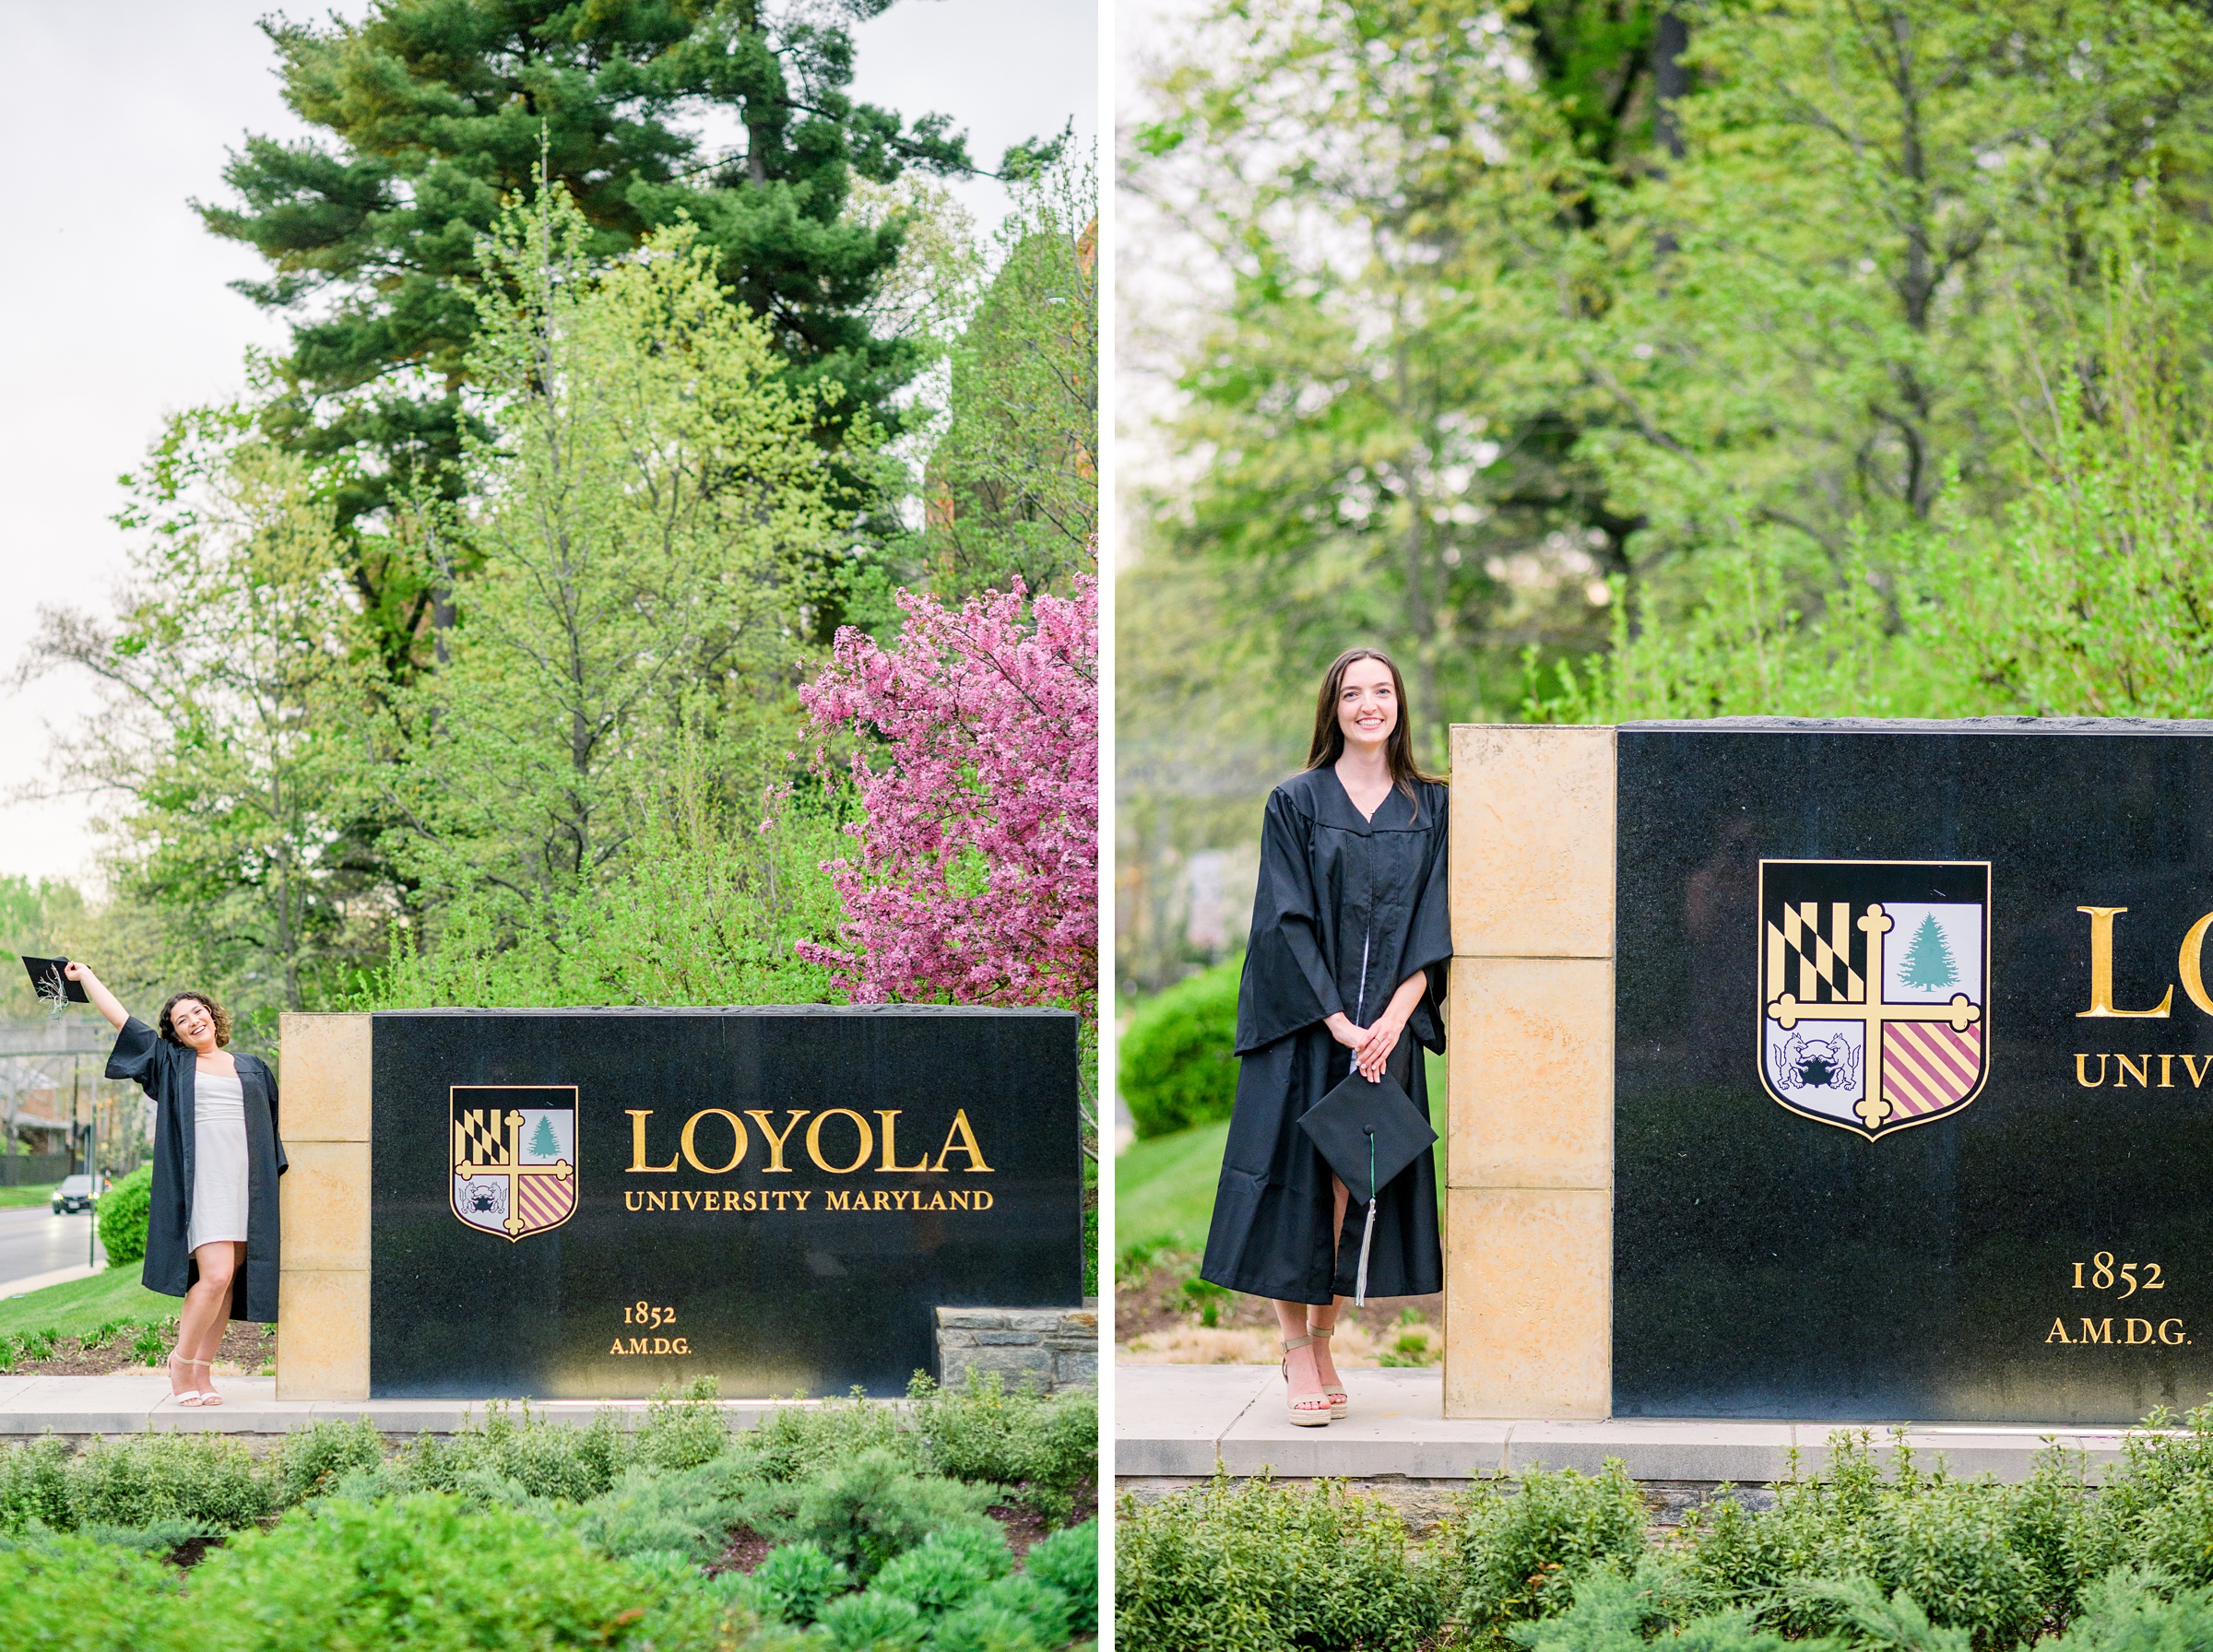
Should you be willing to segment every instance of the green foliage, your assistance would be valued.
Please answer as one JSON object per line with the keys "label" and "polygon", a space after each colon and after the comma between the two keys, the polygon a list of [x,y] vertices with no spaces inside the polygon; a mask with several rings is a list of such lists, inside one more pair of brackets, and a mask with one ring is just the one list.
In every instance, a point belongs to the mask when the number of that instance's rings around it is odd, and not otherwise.
{"label": "green foliage", "polygon": [[933,1631],[930,1643],[935,1652],[1040,1652],[1048,1643],[1039,1640],[1034,1622],[1023,1613],[1003,1605],[980,1600],[941,1621]]}
{"label": "green foliage", "polygon": [[1026,1573],[1003,1577],[987,1586],[961,1615],[981,1609],[1009,1613],[1026,1625],[1039,1646],[1056,1646],[1067,1640],[1071,1630],[1071,1602],[1058,1587]]}
{"label": "green foliage", "polygon": [[1208,1485],[1138,1510],[1125,1499],[1116,1546],[1117,1635],[1123,1645],[1186,1647],[1190,1652],[1283,1652],[1299,1645],[1360,1646],[1410,1652],[1440,1627],[1446,1608],[1434,1575],[1409,1552],[1402,1521],[1391,1507],[1323,1481],[1306,1491],[1278,1489],[1267,1477],[1237,1482],[1219,1473]]}
{"label": "green foliage", "polygon": [[1643,1552],[1646,1512],[1636,1484],[1619,1460],[1609,1460],[1598,1477],[1587,1477],[1570,1469],[1556,1472],[1533,1469],[1516,1480],[1510,1496],[1496,1486],[1483,1487],[1461,1497],[1444,1545],[1447,1586],[1454,1590],[1462,1621],[1489,1628],[1544,1615],[1564,1604],[1564,1593],[1576,1578],[1601,1568],[1629,1570]]}
{"label": "green foliage", "polygon": [[1059,1589],[1071,1604],[1072,1628],[1080,1634],[1090,1634],[1096,1627],[1099,1528],[1095,1519],[1054,1533],[1033,1545],[1024,1557],[1024,1574]]}
{"label": "green foliage", "polygon": [[235,1437],[216,1434],[158,1433],[93,1442],[67,1466],[70,1526],[143,1527],[160,1520],[194,1521],[233,1530],[251,1527],[271,1509],[270,1488],[249,1448]]}
{"label": "green foliage", "polygon": [[1142,1001],[1119,1038],[1118,1063],[1119,1092],[1140,1138],[1152,1138],[1227,1117],[1235,1102],[1238,1066],[1234,1051],[1242,962],[1241,957],[1195,974]]}
{"label": "green foliage", "polygon": [[949,602],[988,588],[1008,589],[1017,578],[1032,592],[1069,593],[1074,574],[1096,572],[1099,359],[1096,184],[1091,166],[1064,160],[1019,189],[1014,211],[1000,229],[998,265],[986,293],[952,350],[948,426],[930,451],[926,483],[929,515],[919,547],[935,592]]}
{"label": "green foliage", "polygon": [[917,1475],[896,1453],[879,1447],[822,1469],[807,1480],[756,1484],[747,1490],[737,1510],[746,1525],[779,1541],[813,1541],[865,1584],[889,1561],[917,1546],[934,1532],[960,1527],[993,1530],[984,1514],[1002,1494],[999,1487]]}
{"label": "green foliage", "polygon": [[871,1586],[873,1592],[906,1600],[926,1616],[934,1617],[963,1605],[994,1581],[999,1573],[969,1547],[943,1540],[937,1535],[890,1562],[878,1574]]}
{"label": "green foliage", "polygon": [[272,1494],[277,1506],[287,1507],[329,1493],[349,1474],[377,1468],[387,1453],[387,1441],[367,1418],[347,1422],[324,1420],[286,1435],[272,1460]]}
{"label": "green foliage", "polygon": [[118,1181],[99,1201],[97,1219],[100,1241],[111,1268],[123,1267],[144,1260],[150,1218],[150,1189],[152,1172],[150,1162]]}
{"label": "green foliage", "polygon": [[1097,1477],[1099,1424],[1096,1392],[1080,1387],[1044,1397],[1026,1382],[1009,1391],[1000,1372],[974,1373],[965,1390],[941,1390],[918,1375],[909,1389],[915,1425],[926,1442],[930,1467],[960,1480],[998,1482],[1019,1489],[1019,1494],[1057,1525],[1067,1517],[1077,1488]]}
{"label": "green foliage", "polygon": [[271,1530],[248,1534],[210,1553],[194,1574],[194,1613],[218,1646],[254,1652],[323,1652],[334,1646],[406,1645],[416,1652],[471,1652],[483,1646],[629,1645],[638,1638],[635,1622],[657,1591],[642,1590],[635,1576],[568,1535],[517,1511],[472,1507],[452,1496],[424,1493],[372,1504],[337,1500],[288,1515]]}
{"label": "green foliage", "polygon": [[816,1543],[803,1541],[780,1545],[766,1554],[750,1576],[757,1599],[772,1615],[795,1624],[811,1623],[827,1600],[846,1590],[850,1576],[844,1564],[833,1559]]}
{"label": "green foliage", "polygon": [[69,1490],[68,1465],[72,1456],[65,1443],[51,1435],[16,1446],[0,1448],[0,1534],[19,1533],[34,1521],[56,1530],[67,1530],[74,1523]]}
{"label": "green foliage", "polygon": [[30,1546],[0,1549],[0,1613],[9,1645],[50,1652],[166,1652],[171,1643],[163,1631],[172,1619],[178,1579],[156,1557],[85,1538],[56,1538]]}
{"label": "green foliage", "polygon": [[843,1597],[824,1606],[816,1622],[836,1652],[909,1652],[922,1644],[925,1629],[915,1606],[907,1600],[870,1591]]}

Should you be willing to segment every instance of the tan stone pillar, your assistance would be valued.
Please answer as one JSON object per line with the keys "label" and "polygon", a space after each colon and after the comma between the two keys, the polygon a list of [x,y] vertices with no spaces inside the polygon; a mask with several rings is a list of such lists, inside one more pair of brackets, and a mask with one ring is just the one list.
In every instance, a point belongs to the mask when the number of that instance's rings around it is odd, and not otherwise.
{"label": "tan stone pillar", "polygon": [[1454,1418],[1597,1419],[1610,1415],[1613,1134],[1615,740],[1612,727],[1457,726],[1451,730],[1451,915],[1455,954],[1450,997],[1444,1414]]}
{"label": "tan stone pillar", "polygon": [[369,1014],[287,1014],[280,1017],[279,1128],[290,1166],[280,1181],[281,1266],[279,1281],[277,1393],[278,1399],[366,1399],[369,1395],[369,1273],[371,1251],[371,1065],[373,1020]]}

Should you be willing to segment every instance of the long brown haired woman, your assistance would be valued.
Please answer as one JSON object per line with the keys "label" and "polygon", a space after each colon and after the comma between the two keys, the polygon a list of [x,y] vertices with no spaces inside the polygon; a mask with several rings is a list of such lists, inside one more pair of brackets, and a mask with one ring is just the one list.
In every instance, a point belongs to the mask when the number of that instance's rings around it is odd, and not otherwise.
{"label": "long brown haired woman", "polygon": [[[1414,1044],[1443,1050],[1442,1002],[1451,950],[1447,903],[1447,789],[1417,767],[1402,675],[1384,653],[1355,647],[1333,661],[1320,689],[1308,767],[1272,794],[1263,819],[1260,871],[1240,991],[1237,1043],[1240,1074],[1201,1277],[1229,1289],[1271,1298],[1282,1331],[1290,1422],[1316,1426],[1345,1414],[1349,1400],[1326,1346],[1345,1295],[1351,1294],[1361,1234],[1346,1235],[1347,1195],[1297,1121],[1353,1069],[1374,1081],[1387,1070],[1426,1114],[1424,1068]],[[1442,1289],[1434,1161],[1427,1150],[1378,1193],[1367,1289],[1379,1296],[1426,1294]]]}
{"label": "long brown haired woman", "polygon": [[142,1283],[149,1290],[185,1299],[169,1373],[178,1404],[195,1408],[223,1403],[212,1386],[212,1365],[229,1320],[276,1321],[278,1272],[278,1177],[288,1166],[277,1128],[278,1093],[274,1075],[259,1056],[228,1052],[231,1022],[218,1002],[203,992],[176,993],[162,1006],[156,1029],[130,1015],[87,965],[72,961],[65,970],[119,1033],[105,1076],[136,1080],[154,1103],[153,1174]]}

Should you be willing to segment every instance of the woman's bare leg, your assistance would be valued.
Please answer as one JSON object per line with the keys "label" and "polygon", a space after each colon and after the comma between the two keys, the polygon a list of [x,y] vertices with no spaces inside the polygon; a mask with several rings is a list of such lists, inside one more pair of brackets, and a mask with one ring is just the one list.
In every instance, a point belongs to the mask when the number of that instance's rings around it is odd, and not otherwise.
{"label": "woman's bare leg", "polygon": [[[1314,1342],[1288,1353],[1288,1388],[1291,1393],[1300,1395],[1308,1394],[1325,1388],[1323,1380],[1316,1358],[1327,1345]],[[1316,1310],[1310,1304],[1272,1299],[1282,1339],[1287,1344],[1307,1338],[1307,1317]]]}
{"label": "woman's bare leg", "polygon": [[[180,1359],[211,1363],[228,1325],[230,1298],[236,1270],[243,1257],[244,1244],[219,1240],[199,1246],[194,1253],[200,1277],[187,1292],[181,1318],[177,1348]],[[213,1386],[210,1379],[190,1384],[204,1389]]]}
{"label": "woman's bare leg", "polygon": [[[1326,1391],[1343,1393],[1329,1341],[1317,1341],[1311,1351],[1316,1358],[1319,1378]],[[1306,1320],[1318,1330],[1333,1330],[1341,1310],[1347,1299],[1337,1295],[1329,1305],[1309,1305],[1306,1310]],[[1332,1176],[1333,1213],[1332,1234],[1342,1235],[1349,1199],[1349,1191],[1340,1178]]]}

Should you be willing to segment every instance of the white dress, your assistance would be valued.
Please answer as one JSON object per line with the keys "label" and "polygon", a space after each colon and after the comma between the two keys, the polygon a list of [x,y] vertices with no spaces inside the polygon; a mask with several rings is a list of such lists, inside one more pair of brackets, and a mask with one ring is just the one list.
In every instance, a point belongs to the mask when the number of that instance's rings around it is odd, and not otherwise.
{"label": "white dress", "polygon": [[187,1242],[188,1251],[213,1241],[244,1242],[248,1239],[249,1193],[248,1152],[241,1079],[195,1070],[195,1170]]}

